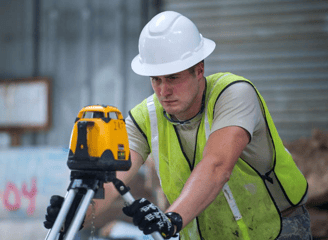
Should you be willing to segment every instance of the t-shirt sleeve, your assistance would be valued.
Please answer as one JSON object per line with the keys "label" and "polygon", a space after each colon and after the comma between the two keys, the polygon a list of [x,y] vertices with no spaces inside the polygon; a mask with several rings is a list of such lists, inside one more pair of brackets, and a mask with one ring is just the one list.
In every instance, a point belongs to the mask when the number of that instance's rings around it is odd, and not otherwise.
{"label": "t-shirt sleeve", "polygon": [[126,127],[128,135],[129,145],[130,149],[131,149],[139,153],[142,157],[145,162],[150,152],[150,149],[147,141],[145,137],[141,131],[137,126],[130,116],[128,116],[125,121],[126,121]]}
{"label": "t-shirt sleeve", "polygon": [[261,110],[256,92],[250,84],[243,82],[239,82],[241,83],[236,83],[226,88],[217,101],[215,105],[214,115],[213,120],[213,124],[211,129],[211,133],[219,129],[230,126],[238,126],[243,128],[248,131],[249,135],[253,138],[253,133],[260,121],[261,114]]}

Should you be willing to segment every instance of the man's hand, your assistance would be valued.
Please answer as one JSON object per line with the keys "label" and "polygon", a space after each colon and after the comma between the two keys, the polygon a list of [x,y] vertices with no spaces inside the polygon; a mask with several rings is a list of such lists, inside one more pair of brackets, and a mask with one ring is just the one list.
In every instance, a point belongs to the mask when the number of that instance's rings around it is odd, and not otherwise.
{"label": "man's hand", "polygon": [[[64,201],[64,198],[60,196],[56,195],[53,195],[50,200],[50,204],[47,208],[47,214],[45,215],[46,221],[44,221],[44,227],[48,229],[52,228],[56,220],[62,205]],[[73,202],[69,211],[66,217],[65,223],[61,231],[64,234],[67,230],[75,214],[77,208],[83,196],[82,194],[77,194],[73,201]],[[81,225],[80,229],[80,231],[83,227],[84,220]]]}
{"label": "man's hand", "polygon": [[53,226],[59,213],[59,212],[64,201],[64,198],[60,196],[56,195],[53,195],[50,200],[50,204],[47,208],[47,214],[45,215],[46,221],[44,221],[44,227],[48,229],[51,229]]}
{"label": "man's hand", "polygon": [[[123,208],[123,212],[128,216],[133,218],[133,223],[146,235],[150,234],[157,231],[166,239],[168,239],[172,237],[181,230],[182,224],[182,220],[180,216],[181,222],[177,223],[171,220],[172,213],[165,214],[156,206],[144,198],[137,200],[131,205]],[[176,216],[179,214],[175,213],[173,214]]]}

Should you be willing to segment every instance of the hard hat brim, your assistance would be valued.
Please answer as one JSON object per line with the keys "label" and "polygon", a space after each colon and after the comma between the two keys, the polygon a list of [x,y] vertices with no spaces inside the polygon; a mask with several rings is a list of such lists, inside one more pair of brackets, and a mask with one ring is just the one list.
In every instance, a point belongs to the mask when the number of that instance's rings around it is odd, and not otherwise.
{"label": "hard hat brim", "polygon": [[165,75],[172,74],[183,71],[193,66],[207,57],[214,51],[216,45],[214,41],[203,37],[204,42],[202,48],[195,52],[189,57],[185,59],[167,63],[156,64],[152,64],[142,63],[140,59],[140,53],[132,60],[131,65],[132,70],[137,74],[143,76],[161,76]]}

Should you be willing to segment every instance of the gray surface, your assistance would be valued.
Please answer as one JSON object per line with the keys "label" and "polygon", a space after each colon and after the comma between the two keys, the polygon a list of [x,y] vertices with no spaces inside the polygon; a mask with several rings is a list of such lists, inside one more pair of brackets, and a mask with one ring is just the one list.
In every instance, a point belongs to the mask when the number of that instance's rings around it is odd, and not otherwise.
{"label": "gray surface", "polygon": [[[98,103],[114,105],[118,107],[126,118],[129,109],[153,92],[147,79],[134,74],[130,68],[130,62],[138,51],[138,37],[143,26],[155,13],[154,3],[141,0],[114,0],[108,1],[96,0],[70,1],[40,0],[39,23],[39,35],[35,35],[35,4],[37,0],[0,1],[0,19],[2,24],[0,30],[0,78],[4,79],[28,77],[39,75],[53,78],[52,105],[53,113],[51,130],[45,133],[24,133],[22,140],[22,146],[35,145],[67,146],[74,120],[79,110],[85,105]],[[222,1],[208,0],[204,1],[186,0],[177,1],[167,0],[163,2],[164,10],[176,10],[190,18],[195,22],[204,36],[213,39],[217,44],[216,50],[206,61],[206,75],[221,71],[229,71],[243,76],[253,81],[266,100],[279,132],[284,140],[293,140],[302,137],[309,137],[313,128],[328,130],[328,83],[327,79],[328,73],[328,23],[327,18],[328,4],[323,1],[252,0],[244,1]]]}
{"label": "gray surface", "polygon": [[309,137],[313,128],[328,131],[328,26],[327,14],[328,10],[328,3],[324,1],[286,0],[268,0],[226,1],[206,0],[201,2],[193,0],[182,0],[178,2],[171,0],[166,0],[165,10],[174,10],[180,12],[194,21],[203,35],[215,41],[217,45],[215,52],[205,62],[207,74],[226,71],[246,77],[255,84],[265,99],[274,121],[283,140],[293,140],[303,137]]}
{"label": "gray surface", "polygon": [[[83,106],[91,104],[105,104],[117,106],[126,118],[129,109],[151,93],[150,87],[145,87],[146,78],[137,76],[130,68],[130,62],[137,53],[138,49],[138,39],[143,19],[140,0],[82,1],[64,1],[46,0],[40,1],[40,27],[38,51],[34,51],[34,5],[35,1],[16,0],[18,1],[2,1],[0,5],[2,26],[0,30],[0,78],[5,79],[31,77],[37,72],[39,76],[46,76],[52,78],[53,82],[52,97],[52,107],[53,113],[51,130],[45,133],[25,133],[22,137],[22,146],[35,145],[68,146],[70,135],[76,115]],[[39,63],[35,72],[34,64]],[[39,61],[35,61],[37,52]]]}

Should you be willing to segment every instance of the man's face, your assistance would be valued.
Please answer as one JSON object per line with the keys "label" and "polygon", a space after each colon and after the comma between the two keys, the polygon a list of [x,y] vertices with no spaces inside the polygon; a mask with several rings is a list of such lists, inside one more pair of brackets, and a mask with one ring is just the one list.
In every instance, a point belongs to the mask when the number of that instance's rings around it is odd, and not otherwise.
{"label": "man's face", "polygon": [[187,70],[173,74],[163,76],[159,76],[151,77],[151,83],[154,90],[161,104],[167,113],[173,115],[180,120],[186,120],[191,118],[199,112],[201,105],[202,96],[205,84],[203,80],[203,66],[200,62],[195,68],[195,73],[193,74]]}

